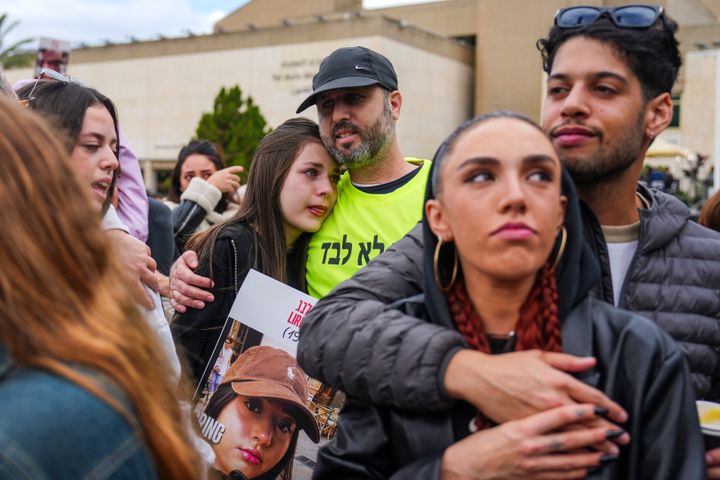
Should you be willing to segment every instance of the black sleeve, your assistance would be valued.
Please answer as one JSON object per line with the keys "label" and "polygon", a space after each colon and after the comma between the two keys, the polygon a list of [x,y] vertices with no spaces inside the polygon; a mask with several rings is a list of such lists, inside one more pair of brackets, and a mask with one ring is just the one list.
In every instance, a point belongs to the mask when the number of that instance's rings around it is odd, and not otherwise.
{"label": "black sleeve", "polygon": [[[689,371],[683,353],[673,344],[670,348],[671,353],[666,357],[649,382],[642,408],[643,419],[635,419],[641,423],[644,434],[641,438],[632,438],[629,447],[634,449],[633,444],[639,449],[643,459],[642,470],[635,478],[651,480],[664,479],[706,479],[706,467],[704,459],[704,444],[700,430]],[[672,343],[671,339],[667,336],[666,343]]]}
{"label": "black sleeve", "polygon": [[313,480],[358,479],[369,479],[378,480],[382,479],[405,480],[425,479],[430,480],[439,479],[441,455],[422,458],[400,468],[396,465],[388,410],[348,397],[340,417],[336,436],[318,451],[318,463],[314,471]]}
{"label": "black sleeve", "polygon": [[388,477],[393,468],[393,461],[389,435],[387,412],[348,396],[339,418],[338,427],[334,438],[319,450],[316,466],[313,473],[313,480],[358,479],[383,479]]}
{"label": "black sleeve", "polygon": [[457,331],[431,324],[387,307],[391,303],[414,295],[422,291],[422,230],[417,226],[409,234],[371,262],[347,281],[341,284],[317,304],[303,320],[298,348],[298,362],[309,375],[354,397],[379,405],[414,411],[433,411],[449,409],[453,402],[444,392],[442,381],[448,360],[466,343]]}
{"label": "black sleeve", "polygon": [[176,252],[178,256],[185,251],[185,244],[196,230],[208,213],[196,202],[189,200],[183,200],[178,206],[174,208],[172,212],[173,228],[175,238]]}
{"label": "black sleeve", "polygon": [[172,212],[167,206],[151,197],[148,197],[148,203],[149,207],[148,212],[148,236],[146,244],[150,247],[152,257],[157,261],[157,270],[164,275],[168,276],[172,264],[175,258],[176,247],[173,238]]}
{"label": "black sleeve", "polygon": [[[710,388],[707,392],[702,399],[715,402],[720,402],[720,361],[717,361],[715,369],[710,380],[711,384]],[[720,356],[720,352],[718,349],[714,349],[712,354]],[[692,372],[693,380],[695,380],[699,375]]]}
{"label": "black sleeve", "polygon": [[[173,336],[178,346],[178,354],[185,354],[192,380],[196,385],[211,356],[236,296],[237,290],[242,283],[251,265],[252,243],[248,234],[237,238],[220,238],[216,241],[212,258],[212,277],[215,287],[209,290],[215,297],[213,302],[207,304],[203,310],[188,308],[188,312],[176,314],[171,325]],[[197,272],[202,275],[207,275],[209,271],[207,263],[200,263]]]}

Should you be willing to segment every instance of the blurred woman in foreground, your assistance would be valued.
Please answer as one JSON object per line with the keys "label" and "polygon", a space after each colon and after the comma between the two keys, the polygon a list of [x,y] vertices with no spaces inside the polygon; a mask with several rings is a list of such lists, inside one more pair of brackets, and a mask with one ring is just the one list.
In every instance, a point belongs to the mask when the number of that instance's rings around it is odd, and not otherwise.
{"label": "blurred woman in foreground", "polygon": [[0,410],[7,413],[0,416],[0,478],[87,478],[198,478],[199,463],[185,431],[180,410],[167,377],[170,365],[137,308],[137,298],[129,289],[98,222],[97,209],[100,203],[92,199],[73,171],[62,143],[38,117],[0,98],[0,236]]}

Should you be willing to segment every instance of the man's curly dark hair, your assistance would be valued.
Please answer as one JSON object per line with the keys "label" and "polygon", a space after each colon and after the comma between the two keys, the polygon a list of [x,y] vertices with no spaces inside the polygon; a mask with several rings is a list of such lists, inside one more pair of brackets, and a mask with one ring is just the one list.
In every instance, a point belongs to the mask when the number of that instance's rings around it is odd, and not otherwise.
{"label": "man's curly dark hair", "polygon": [[561,28],[557,26],[552,27],[547,37],[538,40],[536,45],[542,56],[544,71],[549,74],[556,54],[561,45],[569,39],[579,36],[598,40],[610,44],[617,53],[628,62],[630,68],[640,81],[645,101],[665,92],[670,93],[675,82],[682,62],[675,33],[679,27],[675,21],[663,14],[658,19],[653,26],[646,28],[625,28],[616,26],[609,17],[604,16],[588,26],[577,28]]}

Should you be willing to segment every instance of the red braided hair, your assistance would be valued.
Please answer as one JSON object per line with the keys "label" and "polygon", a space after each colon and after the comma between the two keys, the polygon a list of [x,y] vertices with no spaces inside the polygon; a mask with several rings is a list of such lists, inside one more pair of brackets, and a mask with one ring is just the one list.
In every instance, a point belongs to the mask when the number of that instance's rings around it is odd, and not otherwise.
{"label": "red braided hair", "polygon": [[[523,350],[538,349],[546,351],[558,352],[562,351],[560,324],[558,317],[557,302],[558,298],[556,277],[547,264],[540,272],[538,280],[520,309],[520,314],[515,330],[517,338],[516,350]],[[489,344],[484,329],[482,320],[471,302],[462,278],[459,278],[448,293],[448,303],[456,328],[461,332],[472,348],[490,354]]]}
{"label": "red braided hair", "polygon": [[[561,332],[557,304],[558,298],[556,277],[549,264],[546,264],[539,273],[538,280],[520,309],[518,321],[515,328],[517,351],[535,349],[554,352],[562,352]],[[468,295],[464,282],[461,276],[447,294],[448,305],[454,322],[458,330],[465,338],[472,348],[485,353],[490,353],[490,346],[484,330],[482,319],[475,309]],[[478,412],[474,422],[478,430],[491,426],[494,423],[481,412]]]}

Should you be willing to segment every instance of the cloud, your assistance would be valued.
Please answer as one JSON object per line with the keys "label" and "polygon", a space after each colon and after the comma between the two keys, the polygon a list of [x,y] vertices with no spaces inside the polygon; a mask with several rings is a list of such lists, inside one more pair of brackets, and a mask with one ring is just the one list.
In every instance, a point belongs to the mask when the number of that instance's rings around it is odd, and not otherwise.
{"label": "cloud", "polygon": [[220,10],[215,10],[208,15],[209,20],[214,23],[215,23],[226,16],[227,14],[228,13]]}
{"label": "cloud", "polygon": [[[215,22],[244,4],[249,0],[23,0],[4,3],[0,10],[9,14],[10,21],[20,20],[20,24],[5,39],[4,46],[22,39],[44,36],[69,41],[76,46],[81,43],[97,46],[107,40],[115,42],[128,42],[131,36],[141,40],[156,39],[160,33],[165,36],[185,36],[189,30],[196,34],[210,33]],[[376,8],[411,3],[419,3],[432,0],[364,0],[364,8]]]}
{"label": "cloud", "polygon": [[4,43],[6,45],[23,38],[32,38],[42,36],[67,40],[73,43],[99,44],[106,40],[117,42],[127,42],[131,35],[139,39],[157,38],[157,35],[174,36],[186,35],[188,30],[194,33],[211,33],[214,22],[226,14],[218,10],[209,13],[198,11],[192,7],[190,0],[112,0],[25,0],[21,2],[9,2],[1,9],[8,13],[11,21],[20,20],[20,24],[13,30]]}

